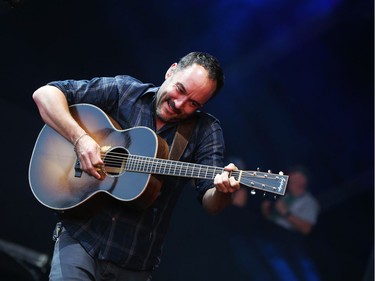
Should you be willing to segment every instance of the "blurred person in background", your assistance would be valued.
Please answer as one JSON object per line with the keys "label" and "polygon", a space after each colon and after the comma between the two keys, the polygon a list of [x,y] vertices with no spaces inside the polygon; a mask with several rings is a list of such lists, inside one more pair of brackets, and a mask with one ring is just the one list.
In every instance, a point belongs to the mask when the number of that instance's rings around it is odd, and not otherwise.
{"label": "blurred person in background", "polygon": [[309,190],[310,175],[307,169],[302,166],[295,166],[287,172],[289,179],[285,196],[275,198],[260,194],[250,195],[250,190],[242,188],[233,195],[233,207],[239,219],[236,223],[229,222],[233,225],[238,226],[233,228],[229,238],[229,243],[232,251],[235,264],[241,269],[244,280],[263,281],[317,281],[321,280],[312,257],[307,240],[317,221],[320,207],[318,202]]}

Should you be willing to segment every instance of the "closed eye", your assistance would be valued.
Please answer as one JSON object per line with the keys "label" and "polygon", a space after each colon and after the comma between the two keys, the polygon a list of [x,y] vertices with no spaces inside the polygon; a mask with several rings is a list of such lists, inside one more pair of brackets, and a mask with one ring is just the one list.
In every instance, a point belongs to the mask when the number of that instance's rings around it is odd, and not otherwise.
{"label": "closed eye", "polygon": [[178,92],[182,94],[186,94],[186,90],[182,83],[177,82],[176,85],[175,83]]}
{"label": "closed eye", "polygon": [[199,103],[195,101],[191,101],[192,106],[198,108],[202,107],[203,106]]}
{"label": "closed eye", "polygon": [[[175,85],[177,89],[177,90],[180,94],[185,95],[187,94],[187,92],[183,84],[179,82],[178,81]],[[196,108],[200,108],[203,106],[200,103],[194,100],[191,100],[190,102],[192,107]]]}

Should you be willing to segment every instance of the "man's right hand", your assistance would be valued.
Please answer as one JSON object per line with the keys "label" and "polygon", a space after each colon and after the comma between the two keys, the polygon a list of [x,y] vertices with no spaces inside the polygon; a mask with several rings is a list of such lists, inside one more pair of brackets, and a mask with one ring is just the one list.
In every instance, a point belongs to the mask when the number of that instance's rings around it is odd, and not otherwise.
{"label": "man's right hand", "polygon": [[101,151],[100,147],[95,140],[91,138],[88,134],[84,134],[84,135],[79,137],[78,141],[76,141],[74,149],[80,162],[80,167],[83,171],[96,178],[101,180],[101,174],[99,173],[100,169],[104,164],[104,163],[101,157]]}

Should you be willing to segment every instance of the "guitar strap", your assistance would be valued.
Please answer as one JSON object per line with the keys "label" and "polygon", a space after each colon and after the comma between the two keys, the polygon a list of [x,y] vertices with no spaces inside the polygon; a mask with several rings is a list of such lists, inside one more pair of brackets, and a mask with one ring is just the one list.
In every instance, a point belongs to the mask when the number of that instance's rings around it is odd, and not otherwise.
{"label": "guitar strap", "polygon": [[194,127],[196,123],[196,118],[192,118],[187,121],[179,124],[176,131],[171,147],[168,158],[171,160],[179,160],[187,146],[189,140]]}

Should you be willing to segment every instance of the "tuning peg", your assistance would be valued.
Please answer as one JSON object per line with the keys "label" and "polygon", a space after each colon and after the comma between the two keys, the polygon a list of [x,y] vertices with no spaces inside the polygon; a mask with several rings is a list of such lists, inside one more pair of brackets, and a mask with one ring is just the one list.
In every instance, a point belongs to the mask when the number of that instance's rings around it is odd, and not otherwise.
{"label": "tuning peg", "polygon": [[260,171],[260,169],[261,168],[257,167],[257,171]]}
{"label": "tuning peg", "polygon": [[280,170],[279,175],[283,175],[285,174],[281,171]]}
{"label": "tuning peg", "polygon": [[268,173],[272,173],[272,172],[269,168]]}
{"label": "tuning peg", "polygon": [[251,195],[255,195],[256,193],[257,192],[253,189],[252,191],[251,189]]}

